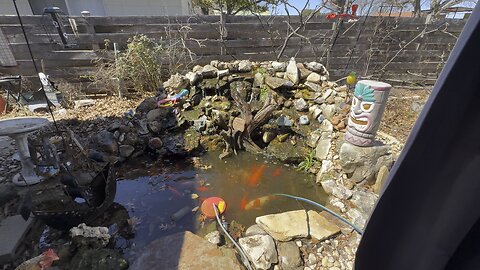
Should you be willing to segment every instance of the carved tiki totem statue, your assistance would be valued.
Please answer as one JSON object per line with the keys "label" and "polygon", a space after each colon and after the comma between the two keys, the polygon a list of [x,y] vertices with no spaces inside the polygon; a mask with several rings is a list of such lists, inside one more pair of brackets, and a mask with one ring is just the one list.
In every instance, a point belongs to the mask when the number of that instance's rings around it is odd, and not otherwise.
{"label": "carved tiki totem statue", "polygon": [[375,138],[376,133],[380,125],[380,122],[384,112],[391,85],[382,82],[369,80],[361,80],[356,83],[349,117],[347,131],[345,135],[345,140],[352,144],[359,146],[368,146],[372,144]]}

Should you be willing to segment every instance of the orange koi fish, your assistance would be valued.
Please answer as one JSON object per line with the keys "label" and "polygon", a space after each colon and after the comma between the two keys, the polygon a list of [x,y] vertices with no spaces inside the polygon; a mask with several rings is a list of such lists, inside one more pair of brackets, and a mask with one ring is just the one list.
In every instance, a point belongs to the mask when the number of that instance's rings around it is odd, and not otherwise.
{"label": "orange koi fish", "polygon": [[245,210],[245,208],[248,202],[247,201],[246,193],[244,192],[242,197],[240,201],[240,208],[241,210]]}
{"label": "orange koi fish", "polygon": [[170,186],[167,186],[167,190],[168,188],[171,192],[172,190],[172,193],[179,197],[182,197],[182,195],[179,191],[174,188]]}
{"label": "orange koi fish", "polygon": [[196,190],[200,192],[204,192],[208,190],[208,188],[204,186],[199,186],[201,187],[197,187]]}
{"label": "orange koi fish", "polygon": [[244,210],[259,209],[259,208],[263,207],[264,204],[274,198],[275,197],[271,195],[267,195],[253,200],[247,203],[243,209]]}
{"label": "orange koi fish", "polygon": [[282,169],[281,167],[278,167],[273,171],[272,176],[277,177],[281,175]]}
{"label": "orange koi fish", "polygon": [[253,170],[252,174],[251,174],[247,180],[248,185],[254,187],[258,185],[261,177],[266,167],[266,165],[265,164],[261,164],[260,166]]}

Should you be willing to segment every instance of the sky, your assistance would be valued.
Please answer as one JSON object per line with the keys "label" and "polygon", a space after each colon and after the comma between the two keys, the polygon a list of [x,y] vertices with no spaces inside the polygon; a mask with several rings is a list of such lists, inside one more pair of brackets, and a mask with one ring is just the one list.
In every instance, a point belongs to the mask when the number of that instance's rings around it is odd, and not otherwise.
{"label": "sky", "polygon": [[[307,1],[308,0],[289,0],[289,3],[296,7],[300,10],[302,9]],[[478,0],[466,0],[465,2],[458,5],[458,6],[471,7],[473,8]],[[429,6],[430,1],[428,0],[423,0],[422,3],[422,9],[429,9],[430,5]],[[321,2],[323,0],[310,0],[310,8],[314,8],[317,4]],[[277,9],[277,14],[286,14],[286,13],[283,6],[282,6]],[[354,2],[356,2],[360,4],[359,11],[363,10],[362,9],[362,3],[369,3],[369,1],[358,1],[358,0]],[[293,8],[289,8],[290,14],[292,14],[296,15],[298,13]]]}
{"label": "sky", "polygon": [[[300,10],[302,9],[307,1],[308,0],[289,0],[289,3],[296,7]],[[277,12],[280,14],[286,14],[286,13],[283,6],[282,6],[280,7],[279,7]],[[314,8],[316,3],[320,2],[317,0],[311,0],[310,3],[310,8]],[[289,8],[290,15],[291,14],[297,14],[297,11],[292,8]],[[313,2],[313,6],[312,4]]]}

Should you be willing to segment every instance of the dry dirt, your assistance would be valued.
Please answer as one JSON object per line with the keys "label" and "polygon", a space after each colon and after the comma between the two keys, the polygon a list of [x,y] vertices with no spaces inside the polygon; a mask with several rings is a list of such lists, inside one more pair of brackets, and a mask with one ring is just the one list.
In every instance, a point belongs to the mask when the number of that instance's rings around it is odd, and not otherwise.
{"label": "dry dirt", "polygon": [[410,90],[398,88],[394,88],[391,92],[388,100],[384,116],[379,130],[398,139],[401,143],[405,143],[421,111],[419,106],[424,104],[430,95],[430,89],[418,90]]}

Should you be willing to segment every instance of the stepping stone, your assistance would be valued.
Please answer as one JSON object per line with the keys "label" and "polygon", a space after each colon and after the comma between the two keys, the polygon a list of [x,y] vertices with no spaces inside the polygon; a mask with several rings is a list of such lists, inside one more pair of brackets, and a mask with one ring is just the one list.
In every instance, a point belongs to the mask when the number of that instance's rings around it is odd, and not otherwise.
{"label": "stepping stone", "polygon": [[175,269],[182,270],[211,269],[234,270],[239,270],[244,269],[240,265],[236,258],[233,250],[229,249],[219,248],[206,240],[188,231],[174,234],[155,240],[145,247],[136,260],[130,267],[131,270],[156,269]]}
{"label": "stepping stone", "polygon": [[31,228],[33,224],[33,218],[30,218],[26,221],[19,215],[8,217],[0,222],[0,239],[2,239],[2,243],[0,246],[0,265],[2,265],[9,262],[15,258],[23,240]]}

